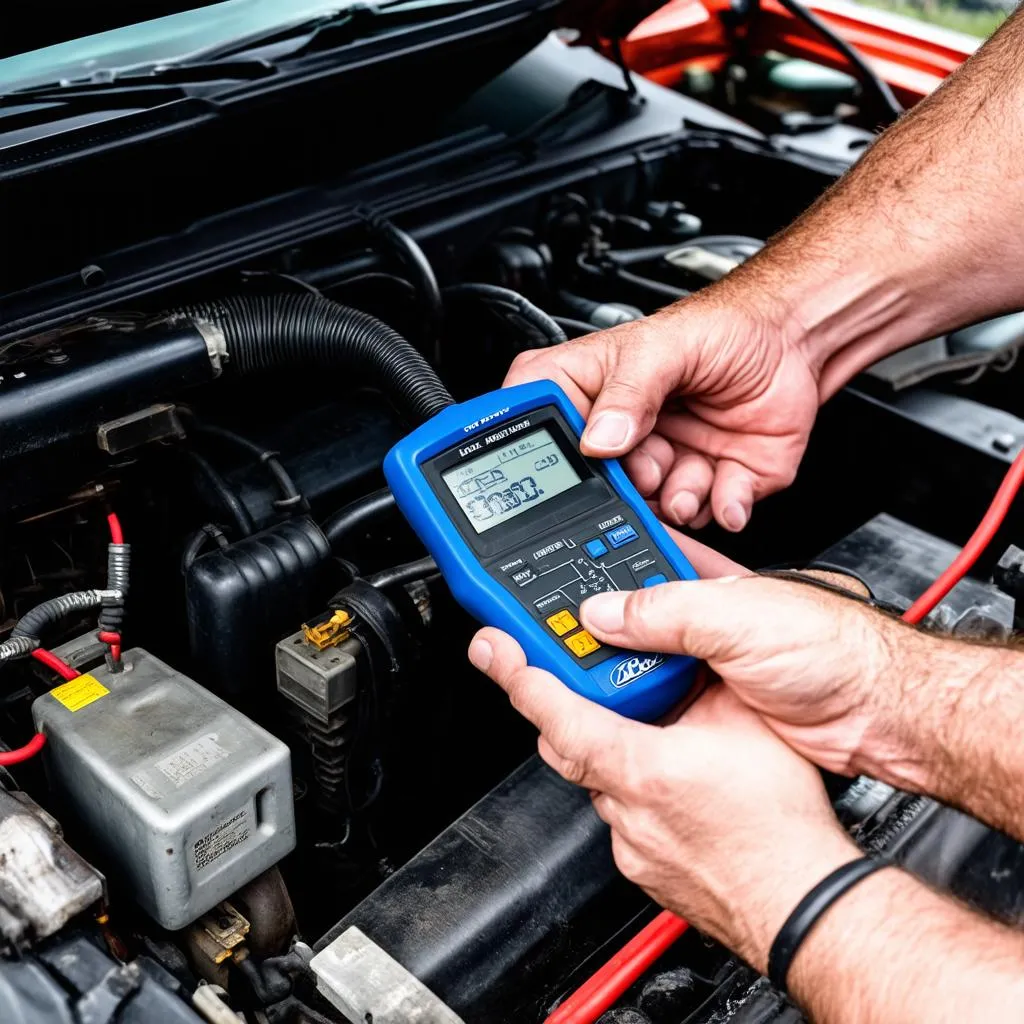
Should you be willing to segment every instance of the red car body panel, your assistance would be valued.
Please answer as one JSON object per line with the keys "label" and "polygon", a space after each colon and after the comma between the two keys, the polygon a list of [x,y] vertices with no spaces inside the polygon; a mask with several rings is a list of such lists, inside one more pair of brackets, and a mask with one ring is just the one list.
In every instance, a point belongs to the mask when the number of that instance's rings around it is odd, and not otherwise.
{"label": "red car body panel", "polygon": [[[826,23],[857,48],[907,107],[927,95],[980,45],[979,39],[841,0],[813,0],[807,5]],[[729,0],[671,0],[634,28],[623,42],[623,55],[632,69],[664,85],[675,85],[688,66],[696,65],[715,70],[725,62],[737,43],[719,14],[729,9]],[[777,51],[847,71],[846,60],[819,37],[812,28],[789,13],[775,0],[761,0],[760,11],[746,42],[753,52]]]}

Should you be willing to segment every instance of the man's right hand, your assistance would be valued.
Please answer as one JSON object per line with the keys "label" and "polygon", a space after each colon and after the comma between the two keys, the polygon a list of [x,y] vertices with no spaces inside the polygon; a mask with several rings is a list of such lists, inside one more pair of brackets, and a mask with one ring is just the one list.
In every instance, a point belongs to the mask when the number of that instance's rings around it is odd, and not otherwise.
{"label": "man's right hand", "polygon": [[1024,841],[1024,755],[1017,740],[1024,725],[1024,654],[1011,648],[965,642],[921,631],[849,598],[795,581],[735,575],[689,582],[669,583],[637,591],[600,594],[582,603],[581,622],[600,641],[626,649],[690,654],[707,662],[731,690],[792,747],[819,766],[840,774],[866,774],[902,789],[923,792],[957,806]]}
{"label": "man's right hand", "polygon": [[665,585],[629,592],[614,592],[590,598],[581,605],[581,622],[598,640],[628,649],[690,654],[701,659],[790,746],[821,767],[844,775],[861,771],[866,746],[884,748],[890,741],[886,729],[898,721],[895,712],[901,686],[913,671],[917,641],[937,641],[859,603],[803,583],[753,576],[729,576]]}
{"label": "man's right hand", "polygon": [[663,518],[678,525],[703,526],[713,517],[727,529],[740,531],[749,519],[753,502],[792,483],[820,402],[817,378],[783,318],[745,311],[742,301],[729,301],[733,283],[730,279],[639,322],[625,324],[558,347],[527,352],[516,358],[505,380],[505,386],[543,379],[557,382],[589,422],[580,445],[585,454],[600,457],[626,456],[626,467],[641,494],[658,502]]}

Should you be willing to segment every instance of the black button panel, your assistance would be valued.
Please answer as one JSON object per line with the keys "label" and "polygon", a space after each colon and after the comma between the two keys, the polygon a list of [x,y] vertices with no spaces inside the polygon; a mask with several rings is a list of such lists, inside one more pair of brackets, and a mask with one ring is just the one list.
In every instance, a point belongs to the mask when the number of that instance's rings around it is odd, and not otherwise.
{"label": "black button panel", "polygon": [[652,542],[648,533],[633,511],[622,502],[610,502],[597,509],[555,527],[546,534],[532,540],[523,550],[506,551],[484,566],[528,610],[554,642],[587,670],[618,651],[602,645],[596,649],[579,624],[565,636],[563,624],[579,619],[579,605],[590,596],[607,591],[636,589],[679,577]]}

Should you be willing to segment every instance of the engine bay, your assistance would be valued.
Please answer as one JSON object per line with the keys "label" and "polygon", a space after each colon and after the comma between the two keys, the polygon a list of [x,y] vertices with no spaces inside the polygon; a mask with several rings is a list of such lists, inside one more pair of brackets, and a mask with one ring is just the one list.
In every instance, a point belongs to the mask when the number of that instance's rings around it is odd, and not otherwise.
{"label": "engine bay", "polygon": [[[221,258],[179,257],[180,272],[134,281],[150,257],[131,246],[76,269],[76,293],[21,288],[0,331],[0,610],[0,742],[13,753],[44,732],[46,745],[0,769],[0,1020],[62,1022],[389,1021],[539,1022],[658,910],[615,872],[606,832],[584,793],[559,779],[535,757],[535,733],[465,659],[474,626],[396,508],[381,471],[385,452],[419,422],[437,389],[460,401],[499,387],[514,356],[637,319],[726,275],[810,204],[861,151],[865,132],[781,145],[684,96],[644,83],[644,110],[605,122],[612,62],[550,39],[460,107],[446,136],[362,167],[304,197],[286,238],[262,207],[202,221],[173,242],[185,250],[220,236]],[[861,576],[880,599],[904,609],[954,557],[1024,440],[1024,424],[1011,411],[1024,324],[1014,315],[920,345],[871,369],[823,409],[797,482],[761,504],[742,535],[707,527],[699,538],[753,569],[818,562]],[[889,850],[925,879],[1016,920],[1020,896],[991,881],[1021,854],[1016,844],[952,810],[866,779],[829,779],[840,817],[866,849]],[[636,979],[603,1024],[798,1020],[782,996],[725,950],[690,930]],[[963,636],[1008,638],[1017,625],[1019,512],[1011,515],[977,571],[939,607],[932,624]],[[507,99],[555,61],[576,91],[586,126],[555,109],[524,131]],[[525,147],[534,156],[527,168],[507,161]]]}

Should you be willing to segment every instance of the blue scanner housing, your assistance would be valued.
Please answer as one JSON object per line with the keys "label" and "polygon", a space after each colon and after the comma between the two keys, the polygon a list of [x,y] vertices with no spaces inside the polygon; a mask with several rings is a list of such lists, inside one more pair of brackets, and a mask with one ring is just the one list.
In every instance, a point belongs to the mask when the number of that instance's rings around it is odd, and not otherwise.
{"label": "blue scanner housing", "polygon": [[659,585],[670,580],[696,580],[696,572],[635,489],[617,460],[586,459],[578,449],[585,422],[555,382],[540,381],[503,389],[446,408],[395,445],[384,460],[384,473],[402,512],[436,562],[458,603],[478,621],[504,630],[520,643],[530,664],[548,670],[576,692],[629,718],[652,721],[677,704],[692,686],[697,665],[694,658],[624,650],[600,644],[580,625],[579,604],[594,593]]}

